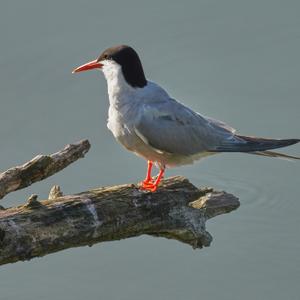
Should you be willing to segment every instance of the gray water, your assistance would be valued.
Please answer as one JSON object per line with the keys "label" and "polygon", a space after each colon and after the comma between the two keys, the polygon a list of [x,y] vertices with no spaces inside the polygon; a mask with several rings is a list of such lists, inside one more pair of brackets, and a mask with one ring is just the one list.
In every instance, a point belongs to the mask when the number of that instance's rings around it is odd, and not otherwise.
{"label": "gray water", "polygon": [[[252,0],[153,1],[57,1],[12,0],[0,2],[0,102],[0,132],[1,146],[0,165],[2,170],[26,161],[39,153],[52,153],[67,144],[87,137],[93,147],[86,157],[58,174],[25,190],[10,194],[0,204],[7,206],[21,204],[33,192],[45,199],[52,184],[60,184],[64,193],[80,192],[92,187],[139,181],[144,175],[146,165],[144,161],[121,148],[106,128],[108,104],[105,79],[95,71],[77,75],[70,74],[73,68],[97,57],[103,49],[116,44],[124,43],[132,45],[140,53],[148,78],[163,85],[171,95],[203,114],[225,121],[245,134],[278,138],[299,137],[300,127],[300,58],[300,1]],[[203,161],[197,164],[168,171],[168,175],[182,174],[199,186],[212,186],[234,194],[240,198],[241,206],[236,212],[218,217],[208,222],[207,229],[215,237],[211,247],[199,251],[175,241],[146,236],[63,251],[27,262],[0,266],[0,299],[28,300],[79,299],[206,299],[234,300],[239,299],[300,299],[300,234],[299,163],[239,154],[224,154]],[[300,146],[285,148],[287,154],[300,154]]]}

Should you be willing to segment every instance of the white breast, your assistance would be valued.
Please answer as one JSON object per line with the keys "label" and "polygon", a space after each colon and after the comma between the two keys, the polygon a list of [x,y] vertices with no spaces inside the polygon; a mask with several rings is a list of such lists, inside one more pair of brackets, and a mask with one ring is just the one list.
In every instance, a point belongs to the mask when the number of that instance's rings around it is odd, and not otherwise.
{"label": "white breast", "polygon": [[156,101],[161,101],[169,98],[168,94],[160,87],[154,83],[147,81],[147,85],[142,88],[133,88],[127,83],[122,73],[121,66],[113,61],[103,61],[104,65],[102,69],[107,81],[110,106],[109,109],[107,126],[114,136],[124,147],[133,152],[146,158],[153,154],[154,155],[153,159],[158,160],[158,153],[137,135],[136,130],[136,124],[138,123],[142,112],[144,114],[143,105],[151,103],[154,105]]}
{"label": "white breast", "polygon": [[112,132],[114,136],[118,139],[125,134],[126,124],[130,118],[129,114],[134,105],[134,89],[128,85],[124,78],[122,73],[121,66],[115,62],[111,60],[104,60],[102,70],[104,74],[107,81],[108,92],[110,105],[109,107],[107,128]]}

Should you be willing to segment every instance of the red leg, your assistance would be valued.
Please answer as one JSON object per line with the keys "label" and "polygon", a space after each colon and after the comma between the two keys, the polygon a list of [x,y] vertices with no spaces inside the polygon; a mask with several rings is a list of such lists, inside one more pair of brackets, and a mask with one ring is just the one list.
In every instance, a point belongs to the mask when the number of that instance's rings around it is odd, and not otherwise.
{"label": "red leg", "polygon": [[153,187],[151,191],[153,192],[156,191],[157,188],[161,180],[162,178],[163,180],[165,169],[160,169],[160,171],[153,185]]}
{"label": "red leg", "polygon": [[152,161],[149,160],[148,162],[148,166],[145,180],[143,181],[139,184],[142,188],[148,186],[148,185],[152,185],[154,181],[153,180],[151,174],[153,165]]}
{"label": "red leg", "polygon": [[149,183],[142,186],[142,189],[147,190],[153,192],[155,192],[157,189],[160,182],[164,175],[165,170],[166,169],[162,168],[159,173],[154,183]]}
{"label": "red leg", "polygon": [[152,178],[151,174],[153,165],[152,161],[148,161],[148,167],[145,180],[142,182],[147,183],[154,181],[152,179]]}

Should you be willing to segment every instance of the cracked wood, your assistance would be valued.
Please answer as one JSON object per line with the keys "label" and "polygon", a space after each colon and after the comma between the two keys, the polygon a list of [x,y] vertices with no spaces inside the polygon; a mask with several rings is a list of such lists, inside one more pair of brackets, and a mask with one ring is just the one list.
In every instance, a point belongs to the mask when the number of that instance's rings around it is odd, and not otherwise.
{"label": "cracked wood", "polygon": [[9,193],[29,186],[34,183],[42,180],[60,171],[78,159],[83,157],[87,153],[90,148],[90,144],[87,140],[83,140],[73,144],[69,144],[63,149],[53,154],[49,155],[39,155],[35,157],[31,160],[20,166],[15,167],[11,168],[4,172],[0,174],[0,200]]}
{"label": "cracked wood", "polygon": [[131,184],[108,187],[103,187],[72,195],[63,196],[58,187],[53,189],[60,193],[51,193],[51,199],[40,201],[33,194],[25,205],[7,209],[0,210],[0,264],[12,263],[21,260],[28,260],[34,257],[42,256],[68,248],[127,238],[145,234],[173,239],[190,245],[195,248],[211,245],[212,237],[206,230],[205,224],[207,219],[229,212],[239,207],[239,202],[236,197],[225,192],[219,192],[212,189],[198,189],[183,177],[173,177],[163,181],[158,191],[154,193],[140,191],[135,185]]}

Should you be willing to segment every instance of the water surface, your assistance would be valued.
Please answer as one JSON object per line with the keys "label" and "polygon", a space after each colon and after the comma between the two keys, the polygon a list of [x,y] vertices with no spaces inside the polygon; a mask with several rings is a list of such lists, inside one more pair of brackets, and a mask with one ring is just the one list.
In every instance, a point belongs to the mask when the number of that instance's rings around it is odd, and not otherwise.
{"label": "water surface", "polygon": [[[1,147],[0,164],[2,170],[28,160],[36,154],[56,151],[66,144],[87,137],[93,146],[86,157],[53,177],[24,190],[9,195],[1,204],[7,206],[20,204],[33,192],[45,198],[52,184],[60,184],[65,193],[74,193],[98,186],[137,181],[143,177],[146,166],[145,162],[123,149],[116,143],[106,127],[108,105],[105,80],[102,75],[94,72],[73,76],[70,71],[76,66],[97,57],[104,48],[121,43],[131,44],[141,55],[148,78],[163,85],[172,96],[202,113],[225,121],[244,134],[272,137],[299,137],[300,128],[299,73],[300,34],[299,1],[256,0],[252,1],[156,1],[39,1],[35,0],[19,1],[2,1],[0,13],[0,89],[1,93],[0,128]],[[214,238],[211,247],[198,251],[174,241],[143,236],[127,240],[68,250],[30,261],[0,267],[0,299],[28,300],[37,299],[168,299],[227,299],[299,299],[300,257],[300,237],[299,164],[284,161],[239,154],[225,154],[209,158],[198,164],[168,171],[169,175],[182,174],[199,186],[211,186],[233,193],[240,198],[241,206],[237,212],[210,220],[206,226]],[[286,148],[286,153],[299,154],[299,146]]]}

